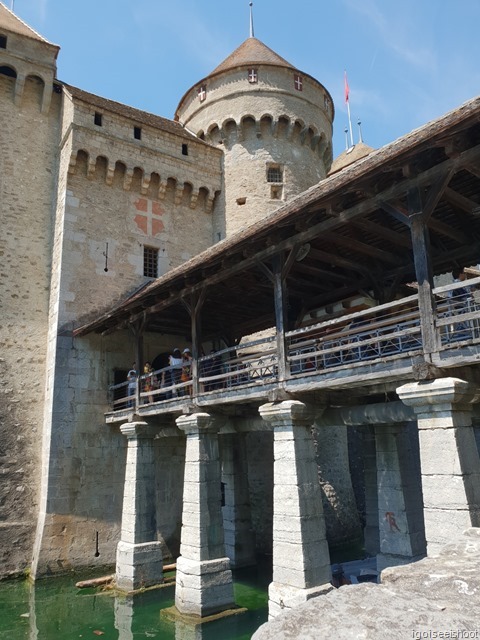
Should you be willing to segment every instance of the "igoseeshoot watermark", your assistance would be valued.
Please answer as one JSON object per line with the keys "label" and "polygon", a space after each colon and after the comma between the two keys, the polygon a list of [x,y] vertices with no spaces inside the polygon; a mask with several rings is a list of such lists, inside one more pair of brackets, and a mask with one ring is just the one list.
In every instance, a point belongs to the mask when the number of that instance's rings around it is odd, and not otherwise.
{"label": "igoseeshoot watermark", "polygon": [[412,638],[415,640],[444,639],[471,640],[475,640],[480,639],[480,630],[471,630],[473,631],[458,629],[452,629],[446,630],[433,631],[435,630],[420,631],[412,630]]}

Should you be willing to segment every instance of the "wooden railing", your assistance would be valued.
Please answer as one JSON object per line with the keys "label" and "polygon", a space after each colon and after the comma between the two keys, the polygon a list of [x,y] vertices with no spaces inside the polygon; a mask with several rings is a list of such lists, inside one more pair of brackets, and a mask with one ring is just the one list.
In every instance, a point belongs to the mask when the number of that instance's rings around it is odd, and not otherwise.
{"label": "wooden railing", "polygon": [[[420,355],[422,351],[422,339],[417,294],[405,298],[286,333],[287,379],[321,374],[328,375],[343,368],[354,368],[366,363],[372,364],[389,359]],[[271,336],[213,352],[198,360],[198,381],[201,394],[229,391],[278,382],[278,358],[276,336]],[[435,324],[439,352],[448,356],[448,351],[465,345],[480,344],[480,277],[434,289],[436,312]],[[182,380],[180,367],[167,367],[142,376],[132,385],[126,382],[110,387],[112,411],[129,409],[141,405],[177,401],[192,395],[193,384],[191,379]]]}

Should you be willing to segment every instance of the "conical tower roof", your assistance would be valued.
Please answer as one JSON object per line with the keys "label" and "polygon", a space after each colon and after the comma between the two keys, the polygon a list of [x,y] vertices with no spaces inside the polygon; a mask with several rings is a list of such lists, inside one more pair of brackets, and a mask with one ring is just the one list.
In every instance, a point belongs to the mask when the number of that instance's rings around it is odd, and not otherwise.
{"label": "conical tower roof", "polygon": [[374,148],[362,142],[360,142],[343,151],[339,156],[337,156],[333,162],[328,175],[331,175],[341,170],[359,160],[367,156],[375,150]]}
{"label": "conical tower roof", "polygon": [[30,27],[19,18],[2,3],[0,1],[0,28],[3,28],[13,33],[28,37],[47,44],[54,44],[51,43]]}
{"label": "conical tower roof", "polygon": [[255,37],[249,37],[236,49],[219,65],[209,74],[212,75],[240,66],[265,64],[274,65],[295,69],[296,68]]}

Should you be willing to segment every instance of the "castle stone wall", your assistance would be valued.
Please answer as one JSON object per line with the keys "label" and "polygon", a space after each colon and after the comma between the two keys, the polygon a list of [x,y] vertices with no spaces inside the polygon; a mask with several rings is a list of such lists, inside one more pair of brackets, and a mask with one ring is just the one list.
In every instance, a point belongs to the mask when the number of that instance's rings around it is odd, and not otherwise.
{"label": "castle stone wall", "polygon": [[20,106],[14,104],[15,79],[0,74],[0,148],[0,215],[2,231],[0,239],[1,264],[0,275],[0,311],[2,320],[0,324],[0,469],[2,480],[0,508],[0,575],[19,573],[29,566],[39,503],[40,469],[40,448],[44,399],[51,254],[57,160],[56,151],[60,137],[59,120],[61,106],[60,95],[53,93],[48,113],[41,113],[44,85],[35,78],[26,80]]}

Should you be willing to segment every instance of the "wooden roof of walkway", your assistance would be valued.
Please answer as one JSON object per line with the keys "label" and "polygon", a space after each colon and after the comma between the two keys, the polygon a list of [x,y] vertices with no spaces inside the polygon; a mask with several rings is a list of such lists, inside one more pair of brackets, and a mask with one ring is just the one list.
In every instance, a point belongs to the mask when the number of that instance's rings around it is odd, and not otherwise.
{"label": "wooden roof of walkway", "polygon": [[291,329],[310,311],[367,290],[380,302],[392,300],[404,284],[416,279],[410,228],[416,214],[421,214],[428,228],[432,268],[435,274],[451,271],[453,267],[480,263],[480,98],[475,98],[455,110],[378,150],[322,181],[259,222],[217,244],[156,280],[149,283],[114,307],[93,318],[85,318],[73,335],[81,336],[93,331],[105,334],[141,322],[143,330],[181,336],[190,336],[191,324],[189,309],[202,298],[202,336],[204,340],[214,337],[226,337],[230,343],[243,336],[275,325],[274,291],[268,274],[274,260],[280,257],[288,296],[288,324]]}

